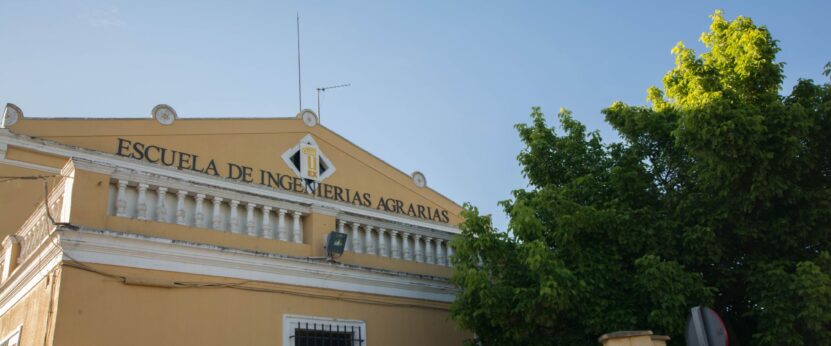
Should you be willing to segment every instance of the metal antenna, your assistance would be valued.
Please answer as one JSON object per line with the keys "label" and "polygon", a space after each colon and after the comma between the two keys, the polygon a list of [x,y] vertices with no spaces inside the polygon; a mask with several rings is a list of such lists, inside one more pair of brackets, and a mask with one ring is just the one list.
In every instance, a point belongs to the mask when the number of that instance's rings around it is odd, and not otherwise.
{"label": "metal antenna", "polygon": [[332,86],[319,88],[316,89],[317,93],[317,110],[318,120],[320,121],[321,116],[320,105],[320,93],[325,91],[329,89],[333,89],[338,88],[351,86],[351,83],[348,83],[344,84]]}
{"label": "metal antenna", "polygon": [[299,12],[297,12],[296,30],[297,32],[297,54],[298,76],[298,90],[299,112],[302,111],[302,98],[301,75],[301,69],[300,46],[300,33],[299,16]]}

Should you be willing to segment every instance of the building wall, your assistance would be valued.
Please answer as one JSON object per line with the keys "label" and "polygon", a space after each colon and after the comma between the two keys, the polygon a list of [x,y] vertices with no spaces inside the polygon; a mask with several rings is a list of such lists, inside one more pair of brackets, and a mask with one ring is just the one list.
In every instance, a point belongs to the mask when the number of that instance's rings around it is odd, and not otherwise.
{"label": "building wall", "polygon": [[[108,215],[107,208],[109,176],[102,174],[76,169],[73,181],[73,204],[69,221],[73,224],[102,229],[107,229],[177,240],[216,245],[229,248],[248,250],[297,256],[322,256],[324,239],[328,233],[336,228],[335,217],[313,212],[304,224],[307,243],[299,244],[232,233],[225,231],[218,231],[158,222],[122,218]],[[447,267],[371,255],[346,252],[338,260],[342,262],[371,267],[421,274],[449,277],[452,273],[452,269]]]}
{"label": "building wall", "polygon": [[[19,328],[21,328],[19,346],[50,345],[55,316],[54,312],[57,308],[60,274],[60,270],[56,270],[44,277],[20,300],[11,306],[9,310],[0,316],[0,338],[5,338]],[[53,313],[50,315],[50,306]]]}
{"label": "building wall", "polygon": [[[170,282],[209,283],[240,283],[236,279],[88,263],[78,264],[65,257],[59,277],[54,274],[40,283],[5,313],[0,313],[0,338],[23,323],[22,345],[283,345],[283,319],[286,314],[365,321],[368,345],[458,345],[470,335],[456,329],[456,323],[449,318],[449,303],[369,294],[337,286],[339,281],[315,287],[258,282],[243,285],[258,291],[229,288],[169,288]],[[253,167],[254,176],[262,169],[294,177],[280,156],[310,133],[324,154],[335,164],[336,172],[325,183],[373,194],[373,202],[381,196],[449,211],[448,223],[391,213],[385,214],[373,205],[366,209],[374,213],[367,221],[387,219],[416,227],[444,229],[447,239],[454,234],[461,207],[430,188],[416,186],[412,178],[322,126],[308,127],[299,119],[180,119],[166,127],[151,119],[108,120],[22,119],[11,128],[13,134],[36,137],[0,151],[0,176],[20,176],[72,172],[65,189],[61,221],[83,228],[113,231],[240,250],[304,257],[324,256],[323,244],[328,233],[337,228],[348,206],[303,202],[302,244],[166,222],[146,221],[114,215],[113,193],[117,179],[111,170],[123,164],[135,167],[135,159],[116,156],[119,138],[155,145],[215,160],[220,168],[232,163]],[[43,187],[40,181],[21,180],[0,184],[0,237],[15,233],[43,200]],[[376,268],[388,275],[426,275],[439,284],[449,285],[445,279],[453,273],[450,267],[348,252],[337,260],[348,265]],[[40,138],[79,147],[62,153],[79,153],[86,149],[104,153],[105,163],[51,155],[67,148]],[[224,189],[234,190],[246,183],[217,176],[215,180],[236,185]],[[102,276],[77,266],[90,266],[111,276]],[[282,195],[309,195],[279,190]],[[233,274],[201,271],[211,276]],[[404,284],[418,288],[414,278]],[[56,185],[58,178],[49,178],[50,187]],[[108,262],[129,267],[136,263]],[[71,246],[62,249],[67,257],[72,251]],[[403,295],[411,297],[435,297],[428,295]],[[76,162],[89,168],[75,169]],[[380,289],[372,292],[394,295]],[[353,216],[366,214],[352,210]],[[373,284],[369,289],[387,286]],[[142,165],[155,166],[143,160]]]}
{"label": "building wall", "polygon": [[[38,205],[43,202],[44,196],[43,181],[39,180],[13,180],[0,183],[0,216],[3,220],[0,223],[0,239],[17,231],[20,226],[28,219]],[[9,177],[31,176],[52,174],[34,169],[17,167],[6,164],[0,163],[0,176]],[[57,181],[55,177],[46,180],[50,187],[55,185]]]}
{"label": "building wall", "polygon": [[[163,288],[127,285],[115,279],[75,268],[64,266],[63,271],[54,345],[282,345],[283,315],[287,314],[362,320],[366,322],[368,345],[460,345],[469,335],[457,330],[447,311],[448,305],[443,303],[369,295],[273,284],[249,284],[260,289],[283,292],[256,292],[227,288]],[[140,280],[145,279],[196,282],[237,282],[239,280],[99,265],[94,265],[96,270]]]}
{"label": "building wall", "polygon": [[[324,182],[379,196],[401,200],[406,204],[415,203],[447,210],[449,214],[449,224],[455,225],[460,222],[460,206],[430,188],[418,188],[409,175],[398,170],[323,126],[308,127],[298,118],[258,119],[179,119],[173,125],[165,126],[151,119],[48,119],[26,118],[11,127],[13,132],[107,153],[115,154],[118,150],[118,138],[198,155],[201,162],[214,159],[221,170],[230,162],[254,168],[254,180],[258,179],[259,169],[293,175],[280,156],[307,134],[311,134],[317,141],[322,151],[335,164],[336,172]],[[435,155],[457,155],[450,150]]]}

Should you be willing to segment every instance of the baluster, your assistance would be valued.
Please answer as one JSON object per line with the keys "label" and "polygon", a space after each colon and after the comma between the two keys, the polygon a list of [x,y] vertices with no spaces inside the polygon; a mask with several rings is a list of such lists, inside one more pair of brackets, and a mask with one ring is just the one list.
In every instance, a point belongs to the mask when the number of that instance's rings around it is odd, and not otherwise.
{"label": "baluster", "polygon": [[[346,222],[343,220],[338,220],[338,232],[344,234],[346,234],[345,227]],[[344,245],[344,251],[350,251],[350,243],[348,235],[347,236],[347,240]]]}
{"label": "baluster", "polygon": [[278,239],[282,241],[288,241],[288,232],[286,223],[285,219],[285,215],[287,211],[283,209],[279,209],[278,212]]}
{"label": "baluster", "polygon": [[401,259],[401,254],[398,243],[398,233],[400,233],[396,230],[392,230],[390,233],[390,240],[392,251],[392,258],[397,259]]}
{"label": "baluster", "polygon": [[365,245],[366,253],[372,255],[376,255],[376,251],[374,242],[372,238],[373,237],[372,233],[373,227],[368,225],[366,226],[365,227]]}
{"label": "baluster", "polygon": [[215,230],[222,230],[222,223],[223,221],[221,211],[221,205],[223,198],[214,196],[212,200],[213,204],[212,223],[212,228]]}
{"label": "baluster", "polygon": [[204,206],[203,206],[205,195],[203,194],[197,194],[195,198],[196,202],[195,211],[195,227],[205,228],[206,227],[205,223]]}
{"label": "baluster", "polygon": [[421,241],[422,235],[414,235],[414,236],[415,258],[417,263],[423,263],[424,261],[424,255],[423,250],[421,245]]}
{"label": "baluster", "polygon": [[126,217],[127,215],[126,209],[127,205],[126,196],[126,188],[128,184],[128,181],[119,179],[117,183],[117,188],[118,188],[117,192],[116,201],[116,216],[122,217]]}
{"label": "baluster", "polygon": [[270,212],[273,208],[269,206],[264,206],[262,211],[263,217],[262,221],[263,237],[267,239],[274,239],[272,226],[270,223]]}
{"label": "baluster", "polygon": [[436,264],[435,252],[434,249],[433,238],[431,237],[426,237],[425,239],[426,253],[426,263],[432,264]]}
{"label": "baluster", "polygon": [[292,227],[293,239],[294,243],[303,243],[303,236],[302,231],[301,220],[302,212],[294,211],[292,215],[293,217]]}
{"label": "baluster", "polygon": [[231,232],[237,234],[235,233],[240,233],[239,224],[238,206],[240,202],[236,200],[231,200],[230,205],[230,218],[229,227]]}
{"label": "baluster", "polygon": [[137,211],[137,219],[142,220],[147,220],[147,212],[146,193],[149,185],[142,183],[138,184]]}
{"label": "baluster", "polygon": [[389,257],[388,249],[387,249],[385,237],[386,229],[382,228],[378,228],[378,255],[385,257]]}
{"label": "baluster", "polygon": [[254,209],[257,205],[253,203],[246,203],[246,231],[249,236],[256,236],[256,222],[254,219]]}
{"label": "baluster", "polygon": [[185,201],[186,195],[187,197],[188,192],[183,190],[177,190],[177,202],[176,221],[178,225],[186,225]]}
{"label": "baluster", "polygon": [[404,259],[409,261],[413,261],[413,255],[412,251],[410,247],[409,240],[410,234],[406,232],[402,234],[402,245],[404,253]]}
{"label": "baluster", "polygon": [[449,267],[453,267],[452,260],[452,258],[454,254],[454,250],[452,246],[451,247],[449,242],[448,241],[447,252],[447,258],[448,256],[447,265]]}
{"label": "baluster", "polygon": [[157,187],[157,195],[156,216],[156,220],[160,222],[166,222],[166,217],[167,209],[165,205],[165,201],[167,189],[166,187]]}
{"label": "baluster", "polygon": [[352,251],[356,253],[363,253],[360,240],[359,233],[358,235],[359,231],[360,224],[356,223],[352,223]]}
{"label": "baluster", "polygon": [[446,256],[445,258],[445,253],[443,245],[444,239],[436,239],[437,260],[437,264],[442,266],[446,266],[447,260]]}

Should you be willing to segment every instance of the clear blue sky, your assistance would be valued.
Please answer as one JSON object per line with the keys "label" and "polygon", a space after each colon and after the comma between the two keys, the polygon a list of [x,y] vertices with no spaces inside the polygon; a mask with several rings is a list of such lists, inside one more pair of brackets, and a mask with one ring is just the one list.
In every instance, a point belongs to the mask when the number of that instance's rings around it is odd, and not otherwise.
{"label": "clear blue sky", "polygon": [[314,88],[349,82],[353,86],[332,91],[323,98],[322,123],[405,172],[423,171],[430,186],[460,203],[468,201],[493,214],[496,225],[504,230],[508,221],[496,203],[526,185],[515,159],[522,147],[512,125],[527,121],[532,106],[541,106],[550,117],[561,107],[569,108],[591,129],[599,129],[608,142],[617,138],[599,112],[616,100],[643,105],[647,86],[659,84],[663,74],[672,67],[671,48],[680,40],[700,50],[697,38],[708,26],[711,12],[724,8],[728,19],[743,14],[768,27],[783,48],[778,60],[786,62],[786,91],[801,77],[822,80],[821,68],[831,57],[831,28],[828,24],[830,1],[739,1],[636,2],[400,1],[395,4],[379,1],[54,1],[0,0],[0,44],[0,102],[16,102],[28,116],[144,117],[158,103],[170,103],[181,117],[292,116],[297,112],[295,12],[301,13],[304,107],[315,108]]}

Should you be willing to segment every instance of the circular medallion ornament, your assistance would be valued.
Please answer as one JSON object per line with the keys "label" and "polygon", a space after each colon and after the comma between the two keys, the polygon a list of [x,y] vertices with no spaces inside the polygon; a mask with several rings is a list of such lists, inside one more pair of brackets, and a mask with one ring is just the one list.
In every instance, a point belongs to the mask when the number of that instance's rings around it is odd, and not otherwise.
{"label": "circular medallion ornament", "polygon": [[4,128],[8,128],[9,126],[13,125],[21,118],[23,118],[23,113],[20,108],[15,105],[11,103],[7,103],[4,112],[2,119],[2,122],[0,122],[0,127]]}
{"label": "circular medallion ornament", "polygon": [[312,127],[316,126],[318,123],[318,117],[313,111],[308,109],[303,109],[298,115],[303,121],[307,126]]}
{"label": "circular medallion ornament", "polygon": [[421,187],[425,187],[426,185],[426,179],[424,175],[420,172],[417,171],[412,173],[412,178],[416,186]]}
{"label": "circular medallion ornament", "polygon": [[151,112],[151,116],[158,121],[161,125],[171,125],[177,117],[175,110],[171,107],[165,104],[160,104],[155,106]]}

